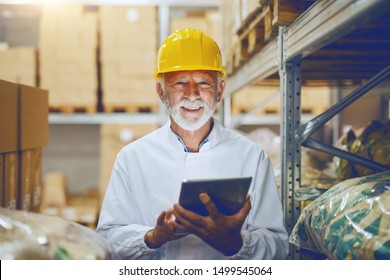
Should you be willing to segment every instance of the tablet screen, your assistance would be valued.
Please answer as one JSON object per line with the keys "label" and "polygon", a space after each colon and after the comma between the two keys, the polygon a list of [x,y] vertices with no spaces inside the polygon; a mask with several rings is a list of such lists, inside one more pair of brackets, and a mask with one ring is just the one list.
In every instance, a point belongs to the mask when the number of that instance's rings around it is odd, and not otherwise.
{"label": "tablet screen", "polygon": [[209,179],[197,180],[187,180],[183,181],[179,200],[180,205],[189,210],[205,216],[209,216],[207,210],[199,198],[199,194],[203,192],[208,193],[218,209],[223,215],[233,215],[241,209],[243,205],[253,177],[239,177],[237,178]]}

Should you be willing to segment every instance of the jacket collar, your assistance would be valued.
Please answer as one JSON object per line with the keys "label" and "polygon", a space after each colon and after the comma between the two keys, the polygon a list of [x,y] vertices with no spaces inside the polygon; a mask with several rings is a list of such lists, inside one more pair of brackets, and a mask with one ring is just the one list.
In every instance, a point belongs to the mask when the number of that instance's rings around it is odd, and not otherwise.
{"label": "jacket collar", "polygon": [[[208,150],[217,144],[221,136],[223,128],[221,124],[215,119],[213,117],[213,125],[211,131],[201,143],[199,152],[203,152]],[[169,119],[164,125],[164,129],[168,131],[168,136],[170,144],[176,148],[174,149],[180,149],[184,152],[190,152],[184,144],[183,140],[171,129],[171,123]]]}

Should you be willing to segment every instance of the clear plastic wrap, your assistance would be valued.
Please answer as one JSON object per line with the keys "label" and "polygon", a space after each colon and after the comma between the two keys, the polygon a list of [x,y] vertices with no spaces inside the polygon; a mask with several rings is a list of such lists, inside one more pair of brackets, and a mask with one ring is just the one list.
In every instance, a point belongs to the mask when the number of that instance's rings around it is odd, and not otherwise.
{"label": "clear plastic wrap", "polygon": [[43,260],[58,259],[71,259],[80,260],[84,259],[93,260],[110,258],[109,249],[104,239],[99,236],[91,229],[76,223],[62,219],[62,218],[29,212],[0,208],[0,259],[5,260],[19,259],[28,260],[39,259]]}
{"label": "clear plastic wrap", "polygon": [[299,247],[324,254],[330,259],[390,259],[390,170],[372,175],[351,179],[338,183],[303,209],[299,218],[290,235],[290,242]]}

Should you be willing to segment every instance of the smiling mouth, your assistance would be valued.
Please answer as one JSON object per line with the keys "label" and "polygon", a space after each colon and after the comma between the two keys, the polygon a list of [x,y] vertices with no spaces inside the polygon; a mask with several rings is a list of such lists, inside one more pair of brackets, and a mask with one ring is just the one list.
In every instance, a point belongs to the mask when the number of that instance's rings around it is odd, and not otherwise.
{"label": "smiling mouth", "polygon": [[189,111],[197,111],[203,108],[201,107],[181,107],[181,108],[186,110]]}

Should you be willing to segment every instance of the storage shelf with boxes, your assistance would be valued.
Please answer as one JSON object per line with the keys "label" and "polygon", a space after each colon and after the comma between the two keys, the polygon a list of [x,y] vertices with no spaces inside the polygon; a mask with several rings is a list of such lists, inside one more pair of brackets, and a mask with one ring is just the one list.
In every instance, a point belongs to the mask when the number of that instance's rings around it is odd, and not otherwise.
{"label": "storage shelf with boxes", "polygon": [[2,199],[2,207],[13,209],[19,209],[27,211],[37,211],[39,208],[42,184],[41,185],[42,163],[42,148],[48,144],[48,92],[42,89],[0,80],[0,111],[5,117],[0,118],[0,152],[3,160],[2,169],[2,179],[1,183],[3,196]]}
{"label": "storage shelf with boxes", "polygon": [[102,99],[103,111],[108,112],[124,111],[127,112],[158,112],[158,100],[155,91],[155,83],[153,79],[153,74],[157,50],[157,6],[99,6],[99,21],[100,51],[101,80],[102,88]]}
{"label": "storage shelf with boxes", "polygon": [[55,5],[44,5],[41,12],[39,32],[39,52],[40,86],[50,90],[49,104],[52,111],[71,112],[77,110],[82,110],[85,112],[96,112],[98,104],[97,46],[98,48],[97,25],[97,14],[93,11],[86,11],[81,4],[59,4]]}
{"label": "storage shelf with boxes", "polygon": [[154,89],[153,73],[157,48],[157,7],[153,5],[136,6],[126,5],[110,6],[106,5],[96,6],[93,10],[82,4],[61,4],[55,5],[43,6],[40,21],[39,54],[41,86],[50,90],[51,94],[49,104],[52,112],[68,113],[81,112],[87,113],[104,112],[158,112],[158,101]]}

